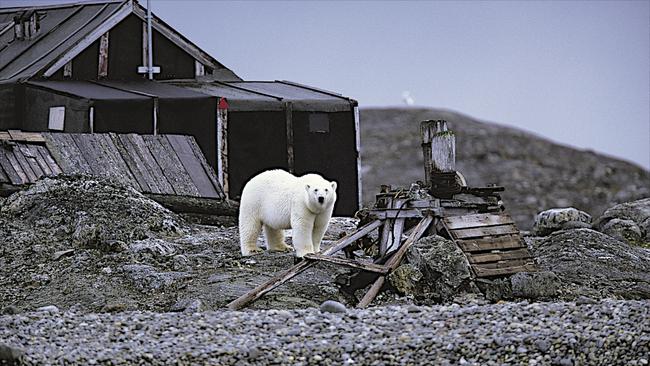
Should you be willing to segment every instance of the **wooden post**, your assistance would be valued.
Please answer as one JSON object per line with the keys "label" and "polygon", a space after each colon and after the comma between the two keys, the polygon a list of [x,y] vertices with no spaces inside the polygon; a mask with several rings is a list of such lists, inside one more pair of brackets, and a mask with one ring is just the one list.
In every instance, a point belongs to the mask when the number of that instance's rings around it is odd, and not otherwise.
{"label": "wooden post", "polygon": [[[317,261],[306,259],[295,265],[287,270],[282,272],[266,282],[262,284],[228,304],[227,307],[232,310],[237,310],[244,307],[278,286],[294,277],[305,270],[314,265]],[[381,220],[375,220],[359,228],[353,233],[344,237],[336,242],[333,246],[326,250],[323,255],[331,255],[343,249],[374,230],[381,225]]]}
{"label": "wooden post", "polygon": [[294,172],[294,147],[293,126],[293,122],[292,118],[293,114],[292,103],[290,102],[286,102],[285,105],[286,130],[287,148],[287,163],[289,172],[293,174]]}
{"label": "wooden post", "polygon": [[108,76],[108,58],[109,36],[109,32],[106,32],[101,36],[100,41],[99,48],[98,71],[98,78],[104,78]]}
{"label": "wooden post", "polygon": [[218,179],[224,191],[225,196],[229,198],[229,189],[228,156],[228,108],[229,106],[225,98],[221,98],[218,100],[217,113],[217,172]]}
{"label": "wooden post", "polygon": [[[433,220],[432,215],[428,215],[422,219],[411,233],[404,243],[392,257],[388,261],[385,266],[388,267],[389,272],[397,268],[406,252],[411,245],[421,237],[422,237]],[[357,305],[357,308],[365,308],[372,302],[379,292],[385,282],[386,275],[383,275],[378,277],[371,287]]]}
{"label": "wooden post", "polygon": [[431,173],[448,173],[455,172],[455,136],[453,132],[448,129],[446,120],[429,120],[421,122],[421,135],[424,161],[425,181],[427,186],[431,186]]}

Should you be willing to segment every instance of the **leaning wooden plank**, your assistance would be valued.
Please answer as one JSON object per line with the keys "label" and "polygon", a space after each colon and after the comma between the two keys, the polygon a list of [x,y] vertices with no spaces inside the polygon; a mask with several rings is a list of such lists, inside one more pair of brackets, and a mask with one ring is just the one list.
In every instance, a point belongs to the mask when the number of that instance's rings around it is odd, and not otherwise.
{"label": "leaning wooden plank", "polygon": [[479,263],[496,262],[504,260],[513,259],[524,259],[531,258],[531,255],[527,248],[522,248],[496,253],[483,253],[475,254],[469,253],[467,256],[470,263]]}
{"label": "leaning wooden plank", "polygon": [[519,235],[512,234],[514,235],[506,235],[493,237],[474,239],[456,240],[456,242],[463,251],[468,252],[475,252],[492,250],[518,248],[525,248],[525,245]]}
{"label": "leaning wooden plank", "polygon": [[113,175],[104,155],[97,146],[94,135],[88,134],[71,134],[72,139],[77,146],[80,152],[89,164],[92,174],[97,177],[109,178]]}
{"label": "leaning wooden plank", "polygon": [[11,138],[11,137],[8,132],[2,131],[0,131],[0,140],[10,140]]}
{"label": "leaning wooden plank", "polygon": [[535,272],[540,269],[534,264],[526,264],[526,265],[504,268],[497,268],[493,269],[483,268],[473,268],[478,278],[479,277],[489,277],[506,275],[521,272]]}
{"label": "leaning wooden plank", "polygon": [[36,173],[32,169],[24,156],[23,156],[18,147],[15,147],[8,155],[10,161],[12,161],[11,154],[19,165],[20,166],[13,166],[17,169],[21,169],[27,178],[29,183],[34,183],[37,179]]}
{"label": "leaning wooden plank", "polygon": [[140,187],[139,191],[150,193],[160,193],[154,181],[135,148],[126,135],[110,134],[114,144],[120,153]]}
{"label": "leaning wooden plank", "polygon": [[[386,264],[390,271],[391,271],[398,267],[402,259],[409,247],[423,235],[433,220],[432,216],[428,215],[419,222],[413,231],[394,255],[390,258]],[[357,305],[357,308],[365,308],[373,301],[381,289],[385,281],[386,276],[381,275],[377,279]]]}
{"label": "leaning wooden plank", "polygon": [[174,191],[171,185],[167,180],[158,164],[147,147],[142,136],[134,134],[130,134],[126,136],[131,142],[142,160],[149,171],[152,178],[160,192],[153,192],[151,193],[174,194]]}
{"label": "leaning wooden plank", "polygon": [[171,211],[179,213],[188,213],[203,214],[223,216],[237,216],[239,204],[235,201],[231,201],[214,198],[198,197],[185,197],[170,195],[150,194],[146,194],[146,196],[152,199]]}
{"label": "leaning wooden plank", "polygon": [[209,179],[219,194],[220,198],[225,198],[226,196],[223,187],[219,184],[217,176],[212,166],[210,166],[201,150],[193,137],[189,137],[190,141],[190,146],[204,169]]}
{"label": "leaning wooden plank", "polygon": [[202,197],[211,197],[220,198],[220,196],[211,182],[201,164],[193,152],[189,142],[189,137],[176,135],[167,135],[166,137],[170,143],[182,164],[192,179],[199,192]]}
{"label": "leaning wooden plank", "polygon": [[34,173],[37,179],[45,175],[43,170],[36,159],[36,157],[33,153],[29,148],[27,144],[22,143],[18,143],[14,150],[18,149],[27,162]]}
{"label": "leaning wooden plank", "polygon": [[21,142],[46,142],[41,134],[42,133],[34,132],[25,132],[18,130],[9,130],[8,132],[11,138],[11,140]]}
{"label": "leaning wooden plank", "polygon": [[11,183],[10,179],[9,178],[4,171],[4,170],[0,164],[0,183]]}
{"label": "leaning wooden plank", "polygon": [[199,192],[192,180],[173,150],[167,139],[163,136],[156,136],[148,135],[143,138],[153,157],[161,168],[163,173],[172,186],[177,195],[199,197]]}
{"label": "leaning wooden plank", "polygon": [[74,141],[71,134],[61,133],[45,133],[46,147],[62,171],[67,174],[92,174],[92,170],[90,166]]}
{"label": "leaning wooden plank", "polygon": [[45,176],[51,176],[54,174],[53,173],[47,162],[45,160],[41,155],[38,149],[38,146],[33,144],[25,144],[24,147],[29,150],[30,153],[32,157],[33,157]]}
{"label": "leaning wooden plank", "polygon": [[422,218],[423,216],[422,211],[415,209],[373,209],[368,213],[373,217],[380,219],[411,218]]}
{"label": "leaning wooden plank", "polygon": [[[228,304],[227,307],[232,310],[237,310],[242,308],[254,301],[283,283],[289,280],[315,264],[315,261],[304,260],[299,263],[275,276],[271,279],[264,283],[259,285],[252,290]],[[375,220],[359,228],[354,232],[339,240],[331,247],[322,254],[329,255],[336,253],[372,231],[382,224],[380,220]]]}
{"label": "leaning wooden plank", "polygon": [[508,225],[492,226],[486,227],[451,230],[452,236],[455,238],[460,239],[480,237],[487,236],[499,235],[514,234],[518,234],[519,232],[515,225],[511,224],[506,224]]}
{"label": "leaning wooden plank", "polygon": [[37,146],[33,146],[37,151],[52,173],[52,175],[57,175],[62,173],[61,169],[52,156],[50,152],[46,146],[38,145]]}
{"label": "leaning wooden plank", "polygon": [[9,179],[10,183],[14,185],[19,185],[27,183],[27,179],[22,172],[22,168],[20,171],[16,171],[12,163],[9,159],[10,150],[0,147],[0,166],[4,171]]}
{"label": "leaning wooden plank", "polygon": [[487,226],[507,224],[513,224],[514,222],[508,214],[474,214],[470,215],[444,217],[444,219],[449,229],[458,229]]}
{"label": "leaning wooden plank", "polygon": [[332,256],[328,256],[317,253],[305,254],[305,258],[316,261],[322,261],[336,264],[353,268],[359,269],[370,272],[385,274],[388,272],[388,268],[385,266],[372,263],[364,263],[344,258]]}
{"label": "leaning wooden plank", "polygon": [[128,167],[122,156],[115,145],[109,134],[103,133],[101,134],[94,134],[99,148],[101,148],[102,153],[110,168],[112,174],[117,174],[114,178],[122,183],[131,187],[139,191],[140,186]]}

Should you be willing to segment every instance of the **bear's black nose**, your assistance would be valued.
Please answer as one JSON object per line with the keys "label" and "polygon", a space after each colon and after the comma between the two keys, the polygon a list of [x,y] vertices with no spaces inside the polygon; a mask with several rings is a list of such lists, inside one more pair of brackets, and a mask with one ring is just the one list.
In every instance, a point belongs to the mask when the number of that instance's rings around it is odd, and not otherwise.
{"label": "bear's black nose", "polygon": [[319,204],[320,202],[322,204],[324,201],[324,197],[318,197]]}

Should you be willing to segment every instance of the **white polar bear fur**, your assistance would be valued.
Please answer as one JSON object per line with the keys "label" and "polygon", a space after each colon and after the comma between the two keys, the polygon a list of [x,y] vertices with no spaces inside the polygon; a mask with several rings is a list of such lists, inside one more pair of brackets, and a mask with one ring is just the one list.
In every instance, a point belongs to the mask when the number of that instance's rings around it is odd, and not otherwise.
{"label": "white polar bear fur", "polygon": [[[292,228],[292,241],[297,257],[303,257],[305,254],[319,252],[321,240],[328,226],[335,204],[337,183],[328,181],[318,174],[308,174],[298,177],[280,169],[263,172],[249,180],[243,189],[240,202],[239,225],[241,252],[244,257],[262,252],[256,245],[260,230],[263,226],[268,251],[290,251],[291,247],[285,243],[283,230]],[[321,197],[323,202],[318,202]]]}

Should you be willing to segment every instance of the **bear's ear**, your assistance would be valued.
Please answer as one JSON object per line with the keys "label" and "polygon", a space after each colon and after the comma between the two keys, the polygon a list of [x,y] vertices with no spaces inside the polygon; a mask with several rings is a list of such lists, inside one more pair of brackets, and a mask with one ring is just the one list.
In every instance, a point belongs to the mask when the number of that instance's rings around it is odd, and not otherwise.
{"label": "bear's ear", "polygon": [[331,184],[332,189],[335,190],[337,189],[337,183],[336,181],[332,181]]}
{"label": "bear's ear", "polygon": [[305,185],[305,189],[308,193],[310,189],[310,185],[308,184]]}

